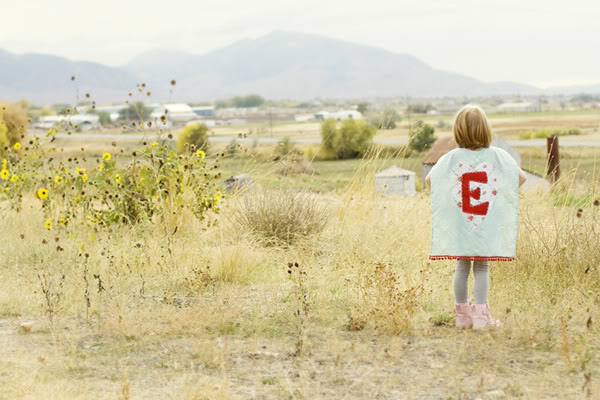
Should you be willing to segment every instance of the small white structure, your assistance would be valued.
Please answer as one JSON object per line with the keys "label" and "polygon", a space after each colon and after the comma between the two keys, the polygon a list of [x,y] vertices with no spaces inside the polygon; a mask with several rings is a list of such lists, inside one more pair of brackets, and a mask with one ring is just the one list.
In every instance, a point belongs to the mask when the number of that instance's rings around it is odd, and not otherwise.
{"label": "small white structure", "polygon": [[506,103],[498,105],[498,111],[501,112],[538,112],[542,109],[539,104],[530,102],[517,102],[515,103]]}
{"label": "small white structure", "polygon": [[295,117],[295,121],[298,122],[307,122],[316,120],[315,115],[296,115]]}
{"label": "small white structure", "polygon": [[190,121],[198,119],[198,115],[194,112],[190,106],[186,104],[181,103],[179,104],[168,104],[160,106],[154,109],[151,115],[151,118],[160,120],[161,116],[166,114],[166,119],[174,124],[183,124]]}
{"label": "small white structure", "polygon": [[48,129],[57,127],[61,125],[69,124],[69,123],[81,130],[85,131],[86,130],[101,128],[100,119],[98,115],[90,114],[78,114],[74,115],[45,116],[40,117],[38,121],[32,125],[33,128],[44,129]]}
{"label": "small white structure", "polygon": [[385,170],[384,170],[377,174],[375,180],[376,190],[386,196],[396,196],[400,195],[407,196],[412,196],[416,194],[416,176],[415,172],[403,169],[396,166],[393,166]]}
{"label": "small white structure", "polygon": [[332,117],[337,120],[340,121],[351,119],[363,119],[363,115],[359,111],[353,110],[341,110],[335,113],[334,113]]}
{"label": "small white structure", "polygon": [[321,111],[314,114],[314,120],[321,121],[325,120],[332,119],[339,121],[342,121],[350,119],[363,119],[363,115],[359,111],[353,110],[342,110],[335,112]]}

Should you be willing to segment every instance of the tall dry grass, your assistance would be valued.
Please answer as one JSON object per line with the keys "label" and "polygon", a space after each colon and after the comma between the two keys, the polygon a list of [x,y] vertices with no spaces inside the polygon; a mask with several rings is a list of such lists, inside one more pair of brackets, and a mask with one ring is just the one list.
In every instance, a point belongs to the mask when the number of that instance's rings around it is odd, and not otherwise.
{"label": "tall dry grass", "polygon": [[[431,228],[429,195],[423,192],[413,197],[385,198],[374,191],[374,176],[382,167],[383,160],[374,156],[363,160],[349,189],[341,196],[295,197],[279,192],[246,193],[231,197],[218,225],[207,227],[186,217],[169,244],[161,229],[150,226],[116,229],[112,232],[95,232],[81,226],[70,234],[44,231],[39,210],[31,202],[22,213],[3,216],[1,265],[0,316],[46,321],[47,332],[53,332],[57,344],[72,339],[59,328],[71,319],[84,320],[95,334],[116,341],[106,357],[118,357],[131,342],[143,349],[152,347],[150,338],[195,337],[213,344],[218,336],[263,339],[301,337],[305,355],[316,345],[313,334],[326,331],[335,336],[358,331],[375,336],[399,336],[435,337],[441,334],[438,325],[451,324],[453,262],[427,260]],[[505,326],[491,335],[507,352],[533,349],[560,356],[582,382],[591,382],[599,366],[600,244],[600,210],[594,190],[582,208],[553,205],[553,192],[521,194],[517,262],[492,264],[490,302],[494,315],[505,322]],[[201,398],[204,390],[213,398],[229,398],[231,392],[219,379],[186,386],[185,398]],[[207,369],[220,370],[221,350],[208,347],[194,357]],[[286,271],[290,262],[302,265],[302,288]],[[126,392],[135,398],[135,388],[129,387]],[[65,372],[66,379],[76,379],[73,373]],[[256,220],[243,220],[254,212]],[[265,237],[278,237],[278,241],[265,241]],[[443,333],[453,340],[453,330]],[[85,253],[90,257],[84,269]],[[472,357],[461,352],[460,359]],[[321,212],[325,203],[329,212]]]}

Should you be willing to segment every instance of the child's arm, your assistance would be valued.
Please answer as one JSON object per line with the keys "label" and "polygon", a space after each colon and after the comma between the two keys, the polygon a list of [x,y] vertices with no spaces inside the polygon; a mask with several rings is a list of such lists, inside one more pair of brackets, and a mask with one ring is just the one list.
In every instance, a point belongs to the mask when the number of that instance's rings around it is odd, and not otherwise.
{"label": "child's arm", "polygon": [[522,186],[527,179],[527,178],[523,170],[521,169],[519,169],[519,187]]}
{"label": "child's arm", "polygon": [[430,188],[431,187],[430,174],[430,172],[426,177],[425,181],[427,186],[428,187]]}

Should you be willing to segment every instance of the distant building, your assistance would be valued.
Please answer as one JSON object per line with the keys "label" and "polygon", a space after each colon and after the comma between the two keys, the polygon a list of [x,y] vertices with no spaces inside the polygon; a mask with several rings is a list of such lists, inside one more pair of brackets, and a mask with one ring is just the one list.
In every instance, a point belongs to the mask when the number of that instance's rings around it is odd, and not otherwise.
{"label": "distant building", "polygon": [[101,128],[100,117],[94,114],[80,114],[76,115],[68,115],[46,116],[40,117],[38,121],[32,125],[33,128],[44,129],[48,129],[60,126],[66,124],[72,124],[76,130],[84,130],[97,129]]}
{"label": "distant building", "polygon": [[216,116],[216,112],[215,107],[211,106],[200,106],[196,107],[191,107],[192,111],[198,116],[203,117],[214,117]]}
{"label": "distant building", "polygon": [[305,122],[312,121],[316,120],[315,115],[296,115],[295,117],[295,121],[298,122]]}
{"label": "distant building", "polygon": [[363,115],[359,111],[353,110],[342,110],[335,113],[334,114],[333,118],[339,121],[347,120],[349,119],[353,119],[357,120],[359,119],[363,119]]}
{"label": "distant building", "polygon": [[166,115],[167,121],[173,125],[183,125],[188,122],[194,120],[198,118],[198,116],[192,109],[189,105],[181,103],[177,104],[171,104],[161,105],[155,108],[151,115],[152,120],[160,121],[162,115]]}
{"label": "distant building", "polygon": [[375,178],[376,190],[386,196],[395,196],[399,195],[408,196],[416,195],[416,182],[415,178],[416,176],[415,172],[403,169],[393,165],[392,167],[378,173]]}
{"label": "distant building", "polygon": [[541,111],[541,107],[538,103],[526,102],[516,102],[514,103],[507,103],[501,104],[496,108],[500,112],[504,112],[508,113],[515,112],[537,112]]}
{"label": "distant building", "polygon": [[323,121],[323,120],[334,119],[340,121],[351,119],[363,119],[363,115],[359,111],[353,110],[342,110],[335,112],[321,111],[314,114],[314,120]]}

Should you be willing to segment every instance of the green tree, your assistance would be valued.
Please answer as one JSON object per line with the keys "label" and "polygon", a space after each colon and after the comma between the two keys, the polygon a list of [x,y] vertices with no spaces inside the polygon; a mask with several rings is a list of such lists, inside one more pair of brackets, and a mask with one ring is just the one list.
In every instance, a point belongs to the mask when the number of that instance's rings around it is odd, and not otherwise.
{"label": "green tree", "polygon": [[350,119],[343,122],[341,127],[337,128],[337,123],[333,120],[328,120],[323,122],[321,128],[321,134],[324,150],[331,156],[337,159],[347,159],[359,157],[366,151],[371,144],[376,132],[376,128],[361,120],[356,120]]}
{"label": "green tree", "polygon": [[99,121],[102,126],[106,126],[110,124],[112,122],[110,118],[110,114],[106,112],[100,111],[94,109],[89,111],[89,114],[97,115],[99,117]]}
{"label": "green tree", "polygon": [[433,106],[430,104],[410,104],[407,109],[407,113],[415,114],[424,114],[433,109]]}
{"label": "green tree", "polygon": [[246,108],[259,107],[265,103],[265,99],[257,94],[253,94],[245,96],[238,96],[231,99],[225,100],[219,100],[215,102],[215,108],[225,108],[229,107],[242,108]]}
{"label": "green tree", "polygon": [[367,102],[362,102],[358,104],[357,111],[358,111],[364,115],[367,111],[369,106],[369,103]]}
{"label": "green tree", "polygon": [[264,98],[256,94],[252,94],[244,97],[234,97],[233,102],[234,107],[241,108],[248,108],[257,107],[261,106],[265,102]]}
{"label": "green tree", "polygon": [[431,125],[427,124],[422,121],[418,121],[416,126],[410,134],[410,138],[409,145],[411,149],[417,151],[421,152],[429,149],[431,146],[437,139],[434,134],[435,130]]}
{"label": "green tree", "polygon": [[125,121],[144,121],[149,119],[152,112],[152,108],[146,107],[143,102],[139,101],[140,102],[130,103],[127,108],[122,109],[119,113],[118,120]]}
{"label": "green tree", "polygon": [[188,147],[193,145],[195,148],[189,148],[189,151],[195,150],[196,151],[201,150],[206,151],[208,148],[208,129],[204,124],[199,123],[186,126],[183,131],[179,136],[177,142],[177,150],[180,154],[188,151]]}
{"label": "green tree", "polygon": [[338,133],[337,128],[337,121],[333,119],[329,119],[324,121],[321,125],[321,140],[324,151],[330,155],[334,156],[336,152],[336,146]]}
{"label": "green tree", "polygon": [[397,123],[401,120],[401,116],[395,109],[391,108],[386,108],[381,114],[372,119],[372,123],[379,129],[394,129],[397,127]]}

